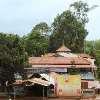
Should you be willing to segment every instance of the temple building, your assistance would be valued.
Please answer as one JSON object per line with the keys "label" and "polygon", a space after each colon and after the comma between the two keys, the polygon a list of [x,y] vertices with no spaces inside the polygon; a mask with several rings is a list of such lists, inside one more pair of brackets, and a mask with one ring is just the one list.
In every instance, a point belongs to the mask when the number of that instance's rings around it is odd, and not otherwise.
{"label": "temple building", "polygon": [[[48,53],[39,57],[30,57],[29,60],[29,64],[30,64],[33,66],[29,68],[25,68],[27,75],[28,78],[32,77],[33,74],[38,74],[43,78],[47,81],[47,89],[46,87],[45,92],[47,97],[51,97],[74,96],[94,96],[95,81],[96,73],[96,67],[94,63],[95,60],[93,58],[86,54],[75,54],[71,52],[71,50],[63,45],[58,49],[57,49],[55,53]],[[37,85],[41,83],[43,86],[42,82],[38,81]]]}

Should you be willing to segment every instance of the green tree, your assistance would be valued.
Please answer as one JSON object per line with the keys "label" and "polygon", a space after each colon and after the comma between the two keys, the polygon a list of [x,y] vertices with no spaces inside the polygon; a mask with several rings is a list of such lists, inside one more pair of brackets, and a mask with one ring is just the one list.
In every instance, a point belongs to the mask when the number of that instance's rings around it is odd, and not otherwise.
{"label": "green tree", "polygon": [[29,56],[41,56],[41,55],[46,53],[48,50],[48,41],[47,37],[46,37],[42,35],[37,31],[36,30],[32,30],[32,32],[25,37],[26,50]]}
{"label": "green tree", "polygon": [[35,25],[35,27],[31,30],[34,31],[38,31],[41,35],[48,36],[50,31],[50,28],[46,22],[40,22],[39,24]]}
{"label": "green tree", "polygon": [[52,25],[52,29],[53,31],[51,37],[50,36],[49,49],[51,51],[55,51],[55,49],[56,49],[60,46],[61,46],[63,40],[65,44],[65,45],[69,47],[74,52],[83,52],[84,48],[84,41],[88,33],[86,29],[85,28],[86,23],[89,21],[88,16],[88,12],[96,8],[98,6],[96,5],[91,6],[93,7],[89,7],[88,4],[82,1],[78,1],[73,3],[69,6],[70,9],[66,11],[65,11],[59,15],[57,15],[57,16],[54,20],[53,24]]}
{"label": "green tree", "polygon": [[14,73],[18,73],[17,72],[21,74],[23,77],[24,75],[24,67],[26,64],[27,59],[27,55],[25,51],[25,46],[24,48],[23,42],[19,36],[17,35],[10,34],[0,33],[0,82],[2,86],[5,86],[6,82],[10,82],[10,83],[14,81]]}
{"label": "green tree", "polygon": [[95,43],[95,56],[96,62],[95,62],[97,66],[98,77],[100,80],[100,39],[98,40],[96,40]]}
{"label": "green tree", "polygon": [[97,67],[98,78],[100,79],[100,40],[97,40],[93,41],[86,41],[85,45],[86,43],[85,48],[86,53],[87,53],[96,59],[95,63]]}
{"label": "green tree", "polygon": [[78,20],[84,24],[88,22],[88,18],[87,13],[90,9],[87,3],[86,3],[82,1],[77,1],[79,2],[74,2],[74,3],[70,5],[70,9],[71,8],[73,13],[77,18]]}
{"label": "green tree", "polygon": [[100,39],[98,40],[96,40],[95,43],[95,48],[96,50],[100,50]]}
{"label": "green tree", "polygon": [[59,47],[62,45],[62,44],[64,40],[64,44],[68,47],[74,52],[83,52],[84,46],[84,40],[88,33],[84,26],[75,16],[70,10],[66,10],[68,11],[64,11],[62,14],[58,15],[57,16],[54,20],[53,25],[52,23],[53,32],[50,37],[49,45],[49,49],[50,51],[54,51]]}
{"label": "green tree", "polygon": [[96,8],[97,7],[99,6],[95,5],[91,6],[93,7],[89,7],[88,4],[82,1],[76,1],[78,2],[74,2],[74,3],[70,5],[70,9],[76,17],[81,23],[83,23],[84,26],[89,20],[88,17],[88,12]]}
{"label": "green tree", "polygon": [[94,57],[95,57],[95,42],[93,41],[85,41],[85,46],[84,50],[85,48],[85,53],[86,53]]}
{"label": "green tree", "polygon": [[42,56],[40,55],[44,54],[48,52],[48,42],[49,36],[50,28],[46,22],[40,22],[40,23],[34,26],[31,32],[27,35],[23,37],[23,38],[25,42],[26,47],[25,47],[27,52],[29,56]]}
{"label": "green tree", "polygon": [[97,50],[96,53],[96,58],[95,56],[96,61],[95,64],[96,62],[97,68],[98,77],[100,80],[100,50]]}

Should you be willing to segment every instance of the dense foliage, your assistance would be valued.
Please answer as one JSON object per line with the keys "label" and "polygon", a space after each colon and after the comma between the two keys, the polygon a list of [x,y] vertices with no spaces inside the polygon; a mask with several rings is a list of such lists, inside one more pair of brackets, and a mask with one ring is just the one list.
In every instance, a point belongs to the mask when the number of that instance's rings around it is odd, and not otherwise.
{"label": "dense foliage", "polygon": [[48,53],[48,35],[47,35],[49,31],[49,25],[48,27],[47,23],[43,22],[38,24],[37,24],[28,35],[24,37],[26,47],[25,48],[29,56],[41,56],[41,55],[46,53],[47,51]]}
{"label": "dense foliage", "polygon": [[50,30],[50,28],[46,22],[41,22],[38,24],[34,26],[36,27],[33,27],[32,31],[37,31],[42,35],[48,36],[47,35],[49,34]]}
{"label": "dense foliage", "polygon": [[13,80],[14,82],[14,74],[18,72],[19,73],[23,76],[24,76],[24,71],[23,69],[26,64],[27,58],[27,54],[26,56],[25,49],[23,43],[24,42],[20,40],[22,39],[17,35],[10,34],[0,33],[0,81],[1,85],[6,85],[4,84],[9,82],[10,84]]}
{"label": "dense foliage", "polygon": [[97,41],[86,41],[85,46],[85,52],[92,56],[96,59],[95,63],[97,66],[98,78],[100,78],[100,40],[95,40]]}
{"label": "dense foliage", "polygon": [[53,33],[50,37],[49,46],[50,51],[54,51],[59,47],[61,46],[64,41],[64,44],[74,52],[82,52],[84,48],[83,49],[84,45],[84,40],[88,33],[84,27],[84,25],[79,21],[77,19],[72,13],[72,12],[68,10],[68,11],[63,12],[62,14],[57,16],[54,21],[52,25],[53,29]]}
{"label": "dense foliage", "polygon": [[[88,4],[84,2],[80,1],[78,2],[74,2],[74,3],[70,5],[70,8],[71,10],[80,22],[84,25],[89,21],[88,17],[87,12],[91,10],[91,8],[89,8]],[[92,8],[93,8],[93,7],[92,6]]]}
{"label": "dense foliage", "polygon": [[95,56],[96,60],[97,69],[98,75],[99,80],[100,79],[100,49],[96,51],[96,58]]}
{"label": "dense foliage", "polygon": [[4,90],[5,85],[8,85],[5,83],[7,83],[11,84],[10,83],[14,82],[15,78],[15,74],[18,73],[23,77],[21,78],[25,78],[24,67],[30,66],[28,64],[28,57],[31,56],[41,56],[41,54],[43,54],[47,52],[48,46],[48,37],[45,35],[42,34],[45,32],[45,34],[49,31],[48,28],[47,24],[46,23],[42,23],[38,24],[34,27],[30,33],[25,36],[21,37],[20,37],[17,35],[5,33],[0,33],[0,83],[2,87],[1,91],[3,88]]}
{"label": "dense foliage", "polygon": [[74,52],[83,52],[84,50],[84,40],[86,37],[88,33],[86,29],[85,30],[85,25],[88,21],[88,17],[87,14],[90,9],[87,4],[88,3],[85,3],[81,1],[77,2],[74,2],[74,3],[70,5],[70,9],[65,11],[62,13],[56,16],[52,25],[52,29],[53,31],[51,36],[50,37],[49,46],[49,50],[51,51],[55,51],[58,47],[62,45],[63,41],[64,43],[64,44],[68,47]]}

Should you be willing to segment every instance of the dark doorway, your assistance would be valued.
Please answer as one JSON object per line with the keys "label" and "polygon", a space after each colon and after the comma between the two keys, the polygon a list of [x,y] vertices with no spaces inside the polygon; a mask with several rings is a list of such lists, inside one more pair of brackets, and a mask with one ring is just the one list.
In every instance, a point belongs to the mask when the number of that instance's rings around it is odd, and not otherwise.
{"label": "dark doorway", "polygon": [[36,84],[32,85],[34,86],[26,86],[25,88],[26,92],[26,96],[30,96],[39,97],[44,97],[42,96],[47,97],[47,87],[45,86],[40,85]]}

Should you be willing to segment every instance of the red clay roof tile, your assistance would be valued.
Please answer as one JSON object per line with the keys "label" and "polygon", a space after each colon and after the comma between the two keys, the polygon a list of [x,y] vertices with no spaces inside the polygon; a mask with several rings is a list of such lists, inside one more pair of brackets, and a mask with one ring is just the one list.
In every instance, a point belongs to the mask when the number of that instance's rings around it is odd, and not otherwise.
{"label": "red clay roof tile", "polygon": [[60,52],[70,52],[71,50],[63,45],[64,46],[62,46],[58,49],[55,51]]}
{"label": "red clay roof tile", "polygon": [[83,53],[82,53],[78,55],[79,57],[88,58],[94,58],[89,55],[84,53]]}
{"label": "red clay roof tile", "polygon": [[29,63],[35,65],[72,65],[73,60],[74,62],[74,64],[77,65],[89,65],[92,63],[87,60],[83,58],[79,57],[30,57],[29,59]]}

